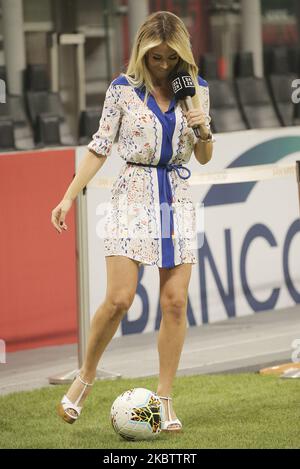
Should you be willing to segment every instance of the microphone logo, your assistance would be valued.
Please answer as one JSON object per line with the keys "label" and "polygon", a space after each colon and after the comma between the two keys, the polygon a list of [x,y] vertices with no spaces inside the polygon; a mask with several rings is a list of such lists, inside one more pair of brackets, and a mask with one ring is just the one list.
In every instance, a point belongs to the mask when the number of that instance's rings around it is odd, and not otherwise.
{"label": "microphone logo", "polygon": [[179,91],[181,88],[182,90],[182,85],[180,81],[180,78],[177,78],[173,80],[172,83],[173,92],[175,93]]}
{"label": "microphone logo", "polygon": [[187,75],[189,76],[182,76],[182,79],[184,83],[185,88],[186,87],[194,87],[194,84],[192,80],[191,76]]}

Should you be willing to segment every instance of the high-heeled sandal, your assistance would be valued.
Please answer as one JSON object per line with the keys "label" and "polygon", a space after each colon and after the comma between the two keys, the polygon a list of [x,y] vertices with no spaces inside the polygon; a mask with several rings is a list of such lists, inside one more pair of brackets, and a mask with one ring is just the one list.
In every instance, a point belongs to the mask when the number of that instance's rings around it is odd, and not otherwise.
{"label": "high-heeled sandal", "polygon": [[172,401],[172,398],[168,396],[167,397],[163,396],[159,396],[160,399],[164,399],[167,400],[167,416],[165,411],[164,404],[163,407],[163,418],[161,424],[161,430],[170,432],[170,431],[174,432],[178,432],[182,431],[182,424],[178,418],[174,419],[171,419],[171,416],[170,401]]}
{"label": "high-heeled sandal", "polygon": [[[60,404],[59,404],[57,408],[58,414],[62,419],[68,423],[72,424],[79,418],[82,408],[83,407],[78,405],[85,392],[87,388],[92,386],[94,382],[93,380],[93,383],[88,383],[82,380],[79,373],[75,379],[78,378],[80,382],[84,385],[83,389],[80,394],[75,403],[72,403],[69,398],[65,395],[63,397]],[[72,410],[75,411],[76,415],[69,413],[68,410]]]}

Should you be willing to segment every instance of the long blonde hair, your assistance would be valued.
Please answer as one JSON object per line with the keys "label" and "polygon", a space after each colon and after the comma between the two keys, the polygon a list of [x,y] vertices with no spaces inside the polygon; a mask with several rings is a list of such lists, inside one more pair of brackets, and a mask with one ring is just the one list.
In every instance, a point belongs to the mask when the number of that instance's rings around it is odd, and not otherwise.
{"label": "long blonde hair", "polygon": [[146,90],[145,97],[145,103],[149,94],[155,89],[152,81],[151,76],[146,64],[146,54],[150,49],[159,45],[163,42],[179,54],[179,60],[175,68],[176,71],[184,71],[189,73],[193,80],[197,91],[198,87],[198,69],[192,51],[190,41],[190,36],[186,27],[181,19],[171,12],[165,11],[158,11],[147,17],[145,21],[140,27],[135,37],[127,69],[124,75],[132,86],[137,87],[145,86]]}

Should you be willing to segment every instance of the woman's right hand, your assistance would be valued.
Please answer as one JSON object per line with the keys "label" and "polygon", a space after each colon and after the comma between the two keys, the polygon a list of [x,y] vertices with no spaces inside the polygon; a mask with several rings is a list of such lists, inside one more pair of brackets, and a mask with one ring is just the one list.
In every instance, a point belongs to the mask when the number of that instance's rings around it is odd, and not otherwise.
{"label": "woman's right hand", "polygon": [[63,199],[52,211],[51,221],[56,230],[60,233],[61,233],[63,229],[67,230],[68,227],[65,223],[65,219],[66,215],[72,206],[73,201],[69,199]]}

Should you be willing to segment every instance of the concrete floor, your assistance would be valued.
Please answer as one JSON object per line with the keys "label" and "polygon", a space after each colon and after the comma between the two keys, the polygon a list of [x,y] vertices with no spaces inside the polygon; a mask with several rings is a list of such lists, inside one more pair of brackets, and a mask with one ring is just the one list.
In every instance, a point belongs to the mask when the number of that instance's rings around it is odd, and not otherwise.
{"label": "concrete floor", "polygon": [[[266,312],[188,329],[177,375],[205,374],[248,371],[256,371],[268,365],[290,362],[293,350],[292,345],[293,341],[300,338],[300,305],[292,308]],[[62,376],[77,369],[77,345],[48,347],[6,354],[7,364],[0,364],[0,394],[4,395],[12,392],[35,389],[50,385],[48,377]],[[116,378],[120,376],[127,378],[132,378],[156,375],[158,371],[158,357],[156,348],[157,332],[146,334],[116,338],[110,343],[101,360],[99,367],[100,378]]]}

